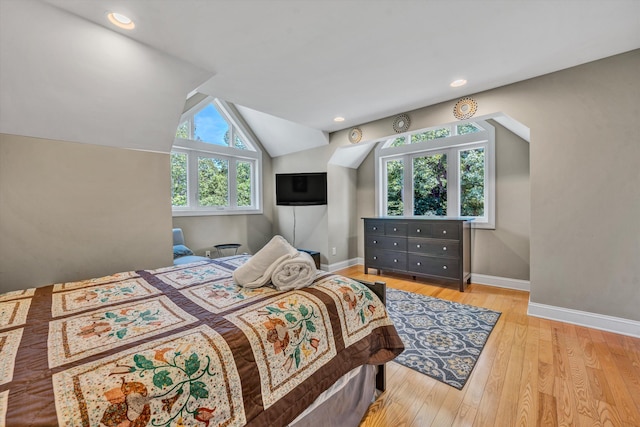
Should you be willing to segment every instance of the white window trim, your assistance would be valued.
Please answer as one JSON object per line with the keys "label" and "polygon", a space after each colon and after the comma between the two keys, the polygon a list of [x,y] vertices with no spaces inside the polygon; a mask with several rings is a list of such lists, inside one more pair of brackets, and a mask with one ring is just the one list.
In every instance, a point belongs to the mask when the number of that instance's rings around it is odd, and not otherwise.
{"label": "white window trim", "polygon": [[[230,146],[226,146],[187,139],[175,138],[172,153],[187,153],[187,193],[188,207],[172,206],[172,216],[236,215],[257,214],[263,214],[262,167],[262,152],[259,146],[229,104],[222,100],[212,97],[207,97],[195,105],[187,112],[182,115],[179,124],[188,121],[190,128],[193,124],[193,117],[203,108],[213,102],[218,110],[228,122],[231,132],[231,144],[234,140],[234,132],[239,135],[249,149],[241,150]],[[228,192],[229,206],[211,207],[197,206],[198,157],[216,157],[229,161]],[[253,206],[249,207],[237,207],[236,186],[236,163],[242,161],[252,163],[252,186],[251,190]],[[194,134],[193,129],[189,129],[190,135]]]}
{"label": "white window trim", "polygon": [[[447,208],[448,212],[459,212],[459,176],[460,160],[459,151],[485,146],[485,216],[480,218],[472,217],[464,217],[453,214],[449,217],[462,218],[475,218],[471,223],[473,228],[488,229],[495,229],[495,128],[484,121],[469,120],[446,124],[389,136],[379,141],[375,150],[375,204],[378,215],[386,217],[386,193],[382,194],[386,188],[385,160],[403,159],[405,172],[411,171],[404,174],[404,183],[403,196],[407,194],[413,183],[412,158],[427,153],[437,153],[448,152],[447,170],[448,187]],[[407,144],[396,147],[385,147],[390,141],[403,136],[407,138],[414,134],[418,134],[429,130],[442,128],[452,126],[452,136],[411,144]],[[477,132],[460,135],[455,135],[456,127],[467,122],[478,123],[484,130]],[[403,197],[405,217],[413,217],[413,195],[409,200]]]}

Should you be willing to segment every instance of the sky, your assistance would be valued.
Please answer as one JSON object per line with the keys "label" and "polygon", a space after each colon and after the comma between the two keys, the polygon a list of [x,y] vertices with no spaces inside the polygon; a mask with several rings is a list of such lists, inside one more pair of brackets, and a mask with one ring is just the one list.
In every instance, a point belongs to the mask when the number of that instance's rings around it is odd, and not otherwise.
{"label": "sky", "polygon": [[224,136],[228,129],[228,124],[221,116],[212,104],[209,105],[197,113],[194,117],[195,130],[194,131],[194,139],[221,145],[227,145],[224,140]]}

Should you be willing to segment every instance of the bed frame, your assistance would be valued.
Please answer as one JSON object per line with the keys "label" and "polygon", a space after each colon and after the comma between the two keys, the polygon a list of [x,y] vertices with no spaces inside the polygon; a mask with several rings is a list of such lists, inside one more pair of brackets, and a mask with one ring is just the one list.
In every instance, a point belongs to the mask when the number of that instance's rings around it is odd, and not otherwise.
{"label": "bed frame", "polygon": [[[370,290],[376,294],[386,307],[386,283],[381,281],[377,281],[371,282],[353,278],[352,279],[367,286]],[[386,388],[386,379],[385,364],[381,365],[378,365],[378,370],[376,376],[376,389],[380,391],[380,392],[384,392]]]}

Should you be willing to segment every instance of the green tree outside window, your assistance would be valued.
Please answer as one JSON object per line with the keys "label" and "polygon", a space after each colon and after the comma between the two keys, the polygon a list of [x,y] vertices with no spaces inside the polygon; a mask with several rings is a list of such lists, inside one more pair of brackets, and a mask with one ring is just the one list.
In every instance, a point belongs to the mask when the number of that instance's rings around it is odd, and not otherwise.
{"label": "green tree outside window", "polygon": [[172,206],[187,206],[187,155],[183,153],[171,153],[171,166],[172,188]]}
{"label": "green tree outside window", "polygon": [[391,160],[386,162],[387,174],[387,215],[392,216],[400,216],[404,215],[403,188],[404,164],[402,160]]}
{"label": "green tree outside window", "polygon": [[447,216],[447,155],[441,153],[427,156],[415,157],[413,161],[414,201],[414,215],[428,215]]}
{"label": "green tree outside window", "polygon": [[198,183],[198,201],[200,206],[229,206],[228,187],[228,168],[229,170],[228,160],[204,157],[198,157],[198,172],[199,176]]}
{"label": "green tree outside window", "polygon": [[461,216],[483,216],[485,203],[484,196],[485,168],[485,152],[484,148],[477,148],[475,149],[460,151],[460,202]]}
{"label": "green tree outside window", "polygon": [[247,162],[238,162],[236,168],[237,198],[237,206],[242,207],[247,206],[251,206],[251,163]]}

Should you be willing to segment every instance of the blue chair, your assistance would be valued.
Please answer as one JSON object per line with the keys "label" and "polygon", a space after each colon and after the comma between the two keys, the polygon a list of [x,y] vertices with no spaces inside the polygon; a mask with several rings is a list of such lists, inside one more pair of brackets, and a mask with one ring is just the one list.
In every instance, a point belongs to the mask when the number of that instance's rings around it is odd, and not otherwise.
{"label": "blue chair", "polygon": [[206,257],[197,256],[185,245],[184,236],[181,228],[173,228],[173,249],[174,265],[179,265],[191,263],[210,259]]}

